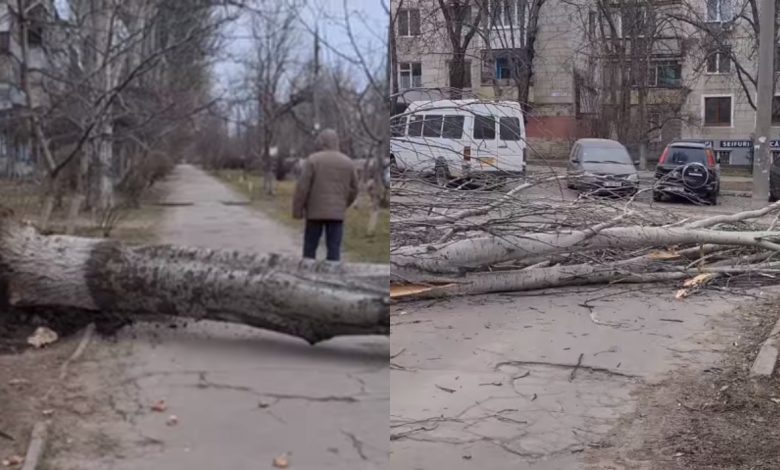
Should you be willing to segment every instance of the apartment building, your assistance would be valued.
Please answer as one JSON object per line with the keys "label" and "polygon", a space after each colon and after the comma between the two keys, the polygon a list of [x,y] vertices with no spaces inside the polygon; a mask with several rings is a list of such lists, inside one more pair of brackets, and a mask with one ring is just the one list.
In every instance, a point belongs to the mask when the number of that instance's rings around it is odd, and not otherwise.
{"label": "apartment building", "polygon": [[[754,33],[750,22],[735,13],[739,7],[734,0],[662,0],[610,3],[599,0],[546,0],[538,11],[531,81],[527,102],[529,143],[541,157],[564,157],[571,143],[579,137],[594,136],[617,138],[639,157],[641,153],[650,161],[657,159],[667,142],[679,138],[702,139],[711,142],[723,164],[750,165],[752,156],[751,134],[755,127],[754,88],[751,84],[757,70]],[[394,80],[403,102],[446,96],[452,50],[444,15],[434,0],[394,0]],[[482,18],[480,31],[473,36],[466,53],[468,73],[464,95],[488,99],[497,98],[513,99],[518,95],[512,79],[512,52],[527,47],[529,17],[533,16],[534,0],[490,0]],[[780,95],[776,117],[778,139],[772,143],[780,150]],[[472,16],[482,2],[473,1]]]}
{"label": "apartment building", "polygon": [[[539,17],[533,80],[528,93],[528,100],[534,107],[526,125],[530,145],[545,153],[566,151],[568,145],[582,133],[577,126],[574,97],[572,68],[577,36],[572,29],[567,17],[571,12],[561,0],[546,0],[556,8],[546,8]],[[445,31],[445,19],[436,0],[392,0],[395,35],[396,71],[394,78],[402,102],[447,97],[452,46]],[[516,99],[518,91],[512,72],[514,52],[527,48],[530,5],[526,2],[510,2],[495,4],[489,19],[487,14],[480,15],[476,3],[467,17],[475,20],[480,16],[480,31],[474,34],[466,51],[466,80],[463,96],[490,99]],[[485,34],[483,27],[488,24],[489,34]]]}
{"label": "apartment building", "polygon": [[[35,165],[32,138],[24,117],[27,106],[27,98],[22,83],[22,34],[16,0],[0,0],[0,178],[26,178],[34,173]],[[29,76],[32,106],[40,106],[45,98],[43,86],[43,76],[40,72],[45,70],[48,66],[45,44],[47,34],[43,28],[56,16],[53,3],[49,1],[31,2],[25,14],[32,19],[27,33]]]}

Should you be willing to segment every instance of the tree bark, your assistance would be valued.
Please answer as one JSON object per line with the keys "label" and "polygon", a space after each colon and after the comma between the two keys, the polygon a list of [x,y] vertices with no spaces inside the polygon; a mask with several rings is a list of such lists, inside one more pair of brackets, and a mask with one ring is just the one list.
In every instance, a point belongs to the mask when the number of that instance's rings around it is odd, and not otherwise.
{"label": "tree bark", "polygon": [[774,250],[780,247],[769,240],[779,237],[777,232],[739,232],[706,230],[687,228],[634,226],[606,228],[595,233],[591,230],[572,231],[555,233],[534,233],[514,236],[494,237],[481,237],[461,240],[447,244],[409,247],[404,247],[393,252],[392,263],[397,268],[436,273],[451,273],[470,268],[476,268],[519,259],[534,259],[567,251],[576,250],[581,252],[600,249],[629,249],[643,247],[706,244],[741,246],[758,246]]}
{"label": "tree bark", "polygon": [[114,241],[65,236],[42,236],[31,226],[21,224],[12,218],[10,212],[0,208],[0,283],[7,286],[7,304],[19,308],[49,307],[72,308],[97,312],[110,312],[136,319],[164,315],[238,323],[300,337],[312,344],[340,335],[389,335],[389,267],[381,265],[320,262],[270,254],[266,255],[241,254],[237,252],[167,246],[126,246]]}

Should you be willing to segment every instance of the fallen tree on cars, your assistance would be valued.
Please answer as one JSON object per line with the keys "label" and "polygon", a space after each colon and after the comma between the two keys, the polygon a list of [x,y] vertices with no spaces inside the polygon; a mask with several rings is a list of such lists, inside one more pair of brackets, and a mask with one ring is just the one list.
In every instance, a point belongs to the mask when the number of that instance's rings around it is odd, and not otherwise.
{"label": "fallen tree on cars", "polygon": [[139,320],[164,316],[238,323],[302,338],[312,344],[340,335],[387,335],[389,331],[389,267],[385,265],[320,262],[271,254],[261,255],[172,246],[128,246],[112,240],[41,235],[34,227],[17,221],[10,211],[0,208],[0,279],[6,299],[0,301],[16,308],[48,308],[77,309],[86,313],[107,311]]}
{"label": "fallen tree on cars", "polygon": [[772,280],[780,274],[780,232],[776,228],[778,216],[769,224],[767,217],[780,213],[780,202],[762,208],[702,218],[681,216],[657,204],[644,205],[637,202],[643,193],[620,199],[568,194],[559,185],[560,177],[543,174],[516,182],[501,192],[492,188],[467,191],[450,187],[435,187],[412,175],[398,175],[392,187],[394,204],[391,241],[392,291],[395,298],[421,298],[532,290],[577,285],[659,282],[681,283],[677,296],[685,296],[707,284],[722,282]]}

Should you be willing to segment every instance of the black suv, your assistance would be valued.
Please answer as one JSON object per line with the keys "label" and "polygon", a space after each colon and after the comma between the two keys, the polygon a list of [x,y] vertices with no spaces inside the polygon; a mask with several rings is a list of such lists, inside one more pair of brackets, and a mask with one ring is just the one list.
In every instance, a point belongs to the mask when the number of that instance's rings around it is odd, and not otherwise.
{"label": "black suv", "polygon": [[660,201],[668,196],[679,196],[697,202],[706,202],[713,205],[717,205],[720,189],[720,170],[712,148],[703,143],[693,142],[673,142],[668,145],[659,159],[655,174],[655,183],[653,189],[653,201]]}

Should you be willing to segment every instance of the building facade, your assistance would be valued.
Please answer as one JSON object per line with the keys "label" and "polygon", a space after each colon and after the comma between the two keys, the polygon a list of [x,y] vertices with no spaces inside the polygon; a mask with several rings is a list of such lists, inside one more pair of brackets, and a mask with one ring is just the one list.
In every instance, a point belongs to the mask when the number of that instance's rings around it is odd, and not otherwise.
{"label": "building facade", "polygon": [[[467,75],[463,95],[487,99],[515,99],[518,95],[515,71],[529,66],[533,70],[526,102],[529,146],[540,158],[566,158],[570,144],[579,137],[607,137],[622,141],[637,158],[656,160],[669,141],[682,138],[710,141],[724,165],[750,165],[752,161],[752,135],[755,125],[756,36],[750,17],[731,0],[666,0],[609,2],[605,0],[545,0],[538,9],[534,0],[472,0],[471,13],[464,17],[479,25],[466,50]],[[435,0],[393,0],[393,82],[401,101],[434,99],[449,95],[449,65],[454,53],[449,28],[453,15],[445,15]],[[780,152],[780,95],[774,115],[777,148]],[[523,48],[534,48],[530,60]],[[529,31],[535,31],[533,43],[529,44]],[[517,67],[515,57],[527,60]],[[531,28],[534,17],[537,28]],[[463,36],[471,29],[464,27]]]}
{"label": "building facade", "polygon": [[57,17],[52,1],[32,2],[27,12],[28,25],[26,38],[22,38],[22,30],[20,16],[17,10],[17,2],[9,0],[1,0],[0,5],[0,178],[13,179],[23,179],[33,176],[36,166],[33,139],[26,122],[28,100],[22,82],[22,66],[24,58],[22,40],[27,42],[27,65],[30,96],[30,101],[34,107],[43,105],[45,98],[43,82],[44,71],[49,67],[46,50],[46,43],[48,36],[45,25],[50,24]]}

